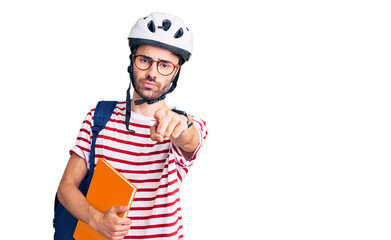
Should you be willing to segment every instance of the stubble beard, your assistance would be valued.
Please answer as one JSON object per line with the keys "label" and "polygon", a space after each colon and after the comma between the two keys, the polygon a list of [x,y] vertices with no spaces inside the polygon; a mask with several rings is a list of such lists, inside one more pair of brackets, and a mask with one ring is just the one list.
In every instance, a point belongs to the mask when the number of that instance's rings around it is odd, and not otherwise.
{"label": "stubble beard", "polygon": [[[142,98],[146,100],[153,100],[158,98],[168,91],[169,88],[171,83],[169,81],[166,85],[162,86],[162,84],[153,79],[146,77],[148,78],[138,79],[140,80],[135,80],[136,84],[135,88],[138,95]],[[143,86],[143,81],[149,81],[156,85],[154,89]]]}

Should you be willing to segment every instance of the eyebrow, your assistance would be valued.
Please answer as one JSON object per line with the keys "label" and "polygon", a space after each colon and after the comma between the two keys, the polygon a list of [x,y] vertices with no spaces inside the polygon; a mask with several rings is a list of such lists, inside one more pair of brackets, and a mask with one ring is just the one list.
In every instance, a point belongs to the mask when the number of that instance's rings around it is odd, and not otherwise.
{"label": "eyebrow", "polygon": [[[168,60],[162,59],[159,58],[158,61],[166,63],[172,63],[172,62]],[[153,59],[154,58],[144,55],[140,54],[139,56],[141,56],[148,59],[156,61]]]}

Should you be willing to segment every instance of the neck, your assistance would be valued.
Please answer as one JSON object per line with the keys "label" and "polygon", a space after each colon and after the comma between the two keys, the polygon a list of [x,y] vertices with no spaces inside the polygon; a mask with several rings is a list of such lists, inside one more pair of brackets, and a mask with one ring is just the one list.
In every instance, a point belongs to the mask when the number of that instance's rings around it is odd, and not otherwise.
{"label": "neck", "polygon": [[144,103],[140,105],[137,105],[133,102],[136,100],[140,100],[142,99],[134,90],[133,94],[133,98],[131,101],[131,110],[136,113],[144,116],[153,118],[156,111],[161,108],[163,107],[167,107],[165,101],[166,100],[163,100],[156,102],[152,104]]}

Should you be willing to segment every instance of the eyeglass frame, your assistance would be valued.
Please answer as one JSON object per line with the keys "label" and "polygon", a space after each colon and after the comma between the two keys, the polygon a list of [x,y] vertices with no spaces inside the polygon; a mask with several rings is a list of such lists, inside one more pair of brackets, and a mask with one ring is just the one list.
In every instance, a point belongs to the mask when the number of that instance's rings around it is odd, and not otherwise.
{"label": "eyeglass frame", "polygon": [[[180,64],[175,65],[175,64],[169,61],[165,60],[154,60],[150,57],[145,55],[136,55],[134,56],[133,57],[133,61],[136,68],[142,71],[146,71],[146,70],[150,69],[154,62],[156,62],[157,70],[162,76],[168,76],[172,74],[176,69],[179,65],[180,68]],[[145,69],[142,69],[138,67],[135,60],[138,57],[143,57],[149,59],[150,61],[151,62],[149,67]],[[168,63],[173,65],[174,67],[171,73],[167,74],[162,74],[159,70],[159,63]]]}

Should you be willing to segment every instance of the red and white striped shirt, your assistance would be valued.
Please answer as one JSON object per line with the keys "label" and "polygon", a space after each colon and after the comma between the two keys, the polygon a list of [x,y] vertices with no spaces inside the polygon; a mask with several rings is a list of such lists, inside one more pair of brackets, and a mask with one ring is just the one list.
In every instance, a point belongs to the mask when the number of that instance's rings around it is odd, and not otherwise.
{"label": "red and white striped shirt", "polygon": [[[126,129],[125,120],[126,102],[119,102],[104,129],[98,135],[95,148],[95,164],[100,156],[105,159],[138,188],[128,216],[132,221],[129,233],[124,239],[151,239],[156,240],[183,239],[183,229],[179,190],[182,182],[203,144],[207,135],[207,127],[205,121],[190,115],[199,134],[200,138],[199,145],[191,158],[186,160],[178,147],[167,138],[161,144],[150,139],[150,128],[156,121],[152,118],[147,117],[131,112],[130,128],[136,131],[134,135]],[[94,110],[93,108],[87,115],[79,132],[76,143],[70,151],[85,159],[88,166],[92,133]]]}

